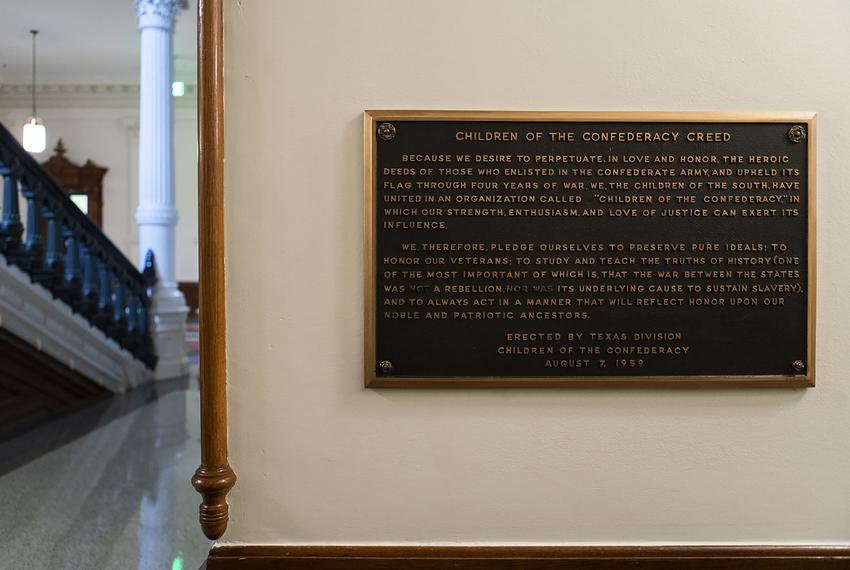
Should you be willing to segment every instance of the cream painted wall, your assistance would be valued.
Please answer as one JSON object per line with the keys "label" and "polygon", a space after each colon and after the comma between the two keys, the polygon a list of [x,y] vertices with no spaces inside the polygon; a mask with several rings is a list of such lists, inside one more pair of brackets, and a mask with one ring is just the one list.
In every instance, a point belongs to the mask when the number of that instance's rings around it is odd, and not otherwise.
{"label": "cream painted wall", "polygon": [[[850,295],[847,244],[850,239],[850,3],[838,1],[698,1],[414,0],[327,1],[231,0],[226,3],[226,198],[229,404],[232,463],[240,479],[231,495],[231,523],[224,542],[283,543],[850,543]],[[806,390],[460,390],[371,390],[362,388],[362,110],[372,108],[604,110],[818,111],[818,388]]]}
{"label": "cream painted wall", "polygon": [[[140,261],[138,249],[138,227],[135,221],[135,212],[138,202],[138,99],[117,102],[97,95],[89,97],[77,94],[64,99],[55,95],[49,99],[49,105],[40,106],[39,113],[48,127],[48,146],[46,152],[34,155],[40,163],[51,157],[58,138],[62,138],[68,151],[66,155],[70,160],[82,164],[89,159],[109,169],[104,179],[104,202],[103,225],[104,232],[135,265]],[[197,166],[197,113],[194,104],[182,103],[175,111],[175,180],[178,212],[180,217],[177,228],[177,279],[183,281],[198,281]],[[23,125],[31,111],[26,104],[22,105],[17,100],[5,101],[0,93],[0,120],[15,136],[20,137]]]}

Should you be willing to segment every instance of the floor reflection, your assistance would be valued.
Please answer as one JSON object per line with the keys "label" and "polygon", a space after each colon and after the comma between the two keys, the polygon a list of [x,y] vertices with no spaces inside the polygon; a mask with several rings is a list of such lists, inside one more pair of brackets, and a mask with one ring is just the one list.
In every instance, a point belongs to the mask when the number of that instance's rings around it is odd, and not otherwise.
{"label": "floor reflection", "polygon": [[[205,558],[211,544],[200,532],[196,516],[199,497],[188,482],[199,461],[198,394],[196,381],[160,395],[155,391],[140,407],[101,424],[92,431],[0,476],[0,568],[33,569],[196,569]],[[73,429],[67,425],[52,426],[58,430]],[[25,442],[16,441],[17,449],[25,448]],[[0,453],[7,453],[14,447],[6,446]]]}

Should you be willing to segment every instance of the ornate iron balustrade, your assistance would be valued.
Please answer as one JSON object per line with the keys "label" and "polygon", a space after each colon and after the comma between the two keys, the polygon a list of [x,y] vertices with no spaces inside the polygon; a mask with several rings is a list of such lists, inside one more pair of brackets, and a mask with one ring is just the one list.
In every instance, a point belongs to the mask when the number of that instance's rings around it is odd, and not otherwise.
{"label": "ornate iron balustrade", "polygon": [[[42,286],[130,353],[152,370],[157,362],[148,322],[151,290],[156,281],[152,253],[148,253],[144,275],[140,273],[122,253],[72,201],[67,194],[18,143],[5,127],[0,123],[0,177],[2,181],[3,206],[0,221],[0,254],[29,275],[32,281]],[[20,202],[26,203],[26,222],[21,221]]]}

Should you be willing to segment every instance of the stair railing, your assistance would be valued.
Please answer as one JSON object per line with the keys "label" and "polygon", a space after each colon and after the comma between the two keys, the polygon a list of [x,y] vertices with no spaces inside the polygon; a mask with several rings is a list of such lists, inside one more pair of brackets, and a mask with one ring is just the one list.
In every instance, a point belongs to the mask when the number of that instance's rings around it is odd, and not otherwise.
{"label": "stair railing", "polygon": [[[149,251],[144,276],[106,236],[74,203],[68,195],[15,139],[4,126],[0,123],[0,177],[2,181],[2,216],[0,220],[0,252],[9,262],[27,273],[32,281],[48,290],[54,298],[59,299],[152,370],[157,362],[148,322],[152,288],[156,280],[152,255]],[[26,221],[21,221],[20,202],[26,203]]]}

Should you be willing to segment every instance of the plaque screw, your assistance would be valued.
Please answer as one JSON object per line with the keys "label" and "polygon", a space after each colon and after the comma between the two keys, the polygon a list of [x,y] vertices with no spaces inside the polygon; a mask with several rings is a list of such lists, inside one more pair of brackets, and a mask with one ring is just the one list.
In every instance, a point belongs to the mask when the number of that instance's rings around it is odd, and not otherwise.
{"label": "plaque screw", "polygon": [[789,129],[787,135],[789,140],[793,143],[799,143],[806,139],[806,132],[804,128],[799,125],[795,125]]}
{"label": "plaque screw", "polygon": [[392,140],[396,134],[396,130],[395,126],[391,123],[383,123],[378,126],[377,133],[380,138],[385,141]]}
{"label": "plaque screw", "polygon": [[384,360],[380,362],[379,367],[381,371],[382,372],[386,374],[390,373],[393,369],[393,367],[392,363],[388,360]]}
{"label": "plaque screw", "polygon": [[805,367],[805,363],[801,360],[795,360],[791,365],[794,370],[798,372],[800,372],[804,371]]}

